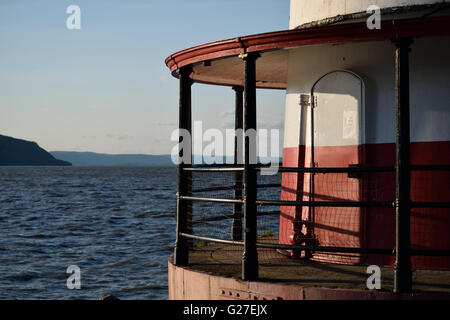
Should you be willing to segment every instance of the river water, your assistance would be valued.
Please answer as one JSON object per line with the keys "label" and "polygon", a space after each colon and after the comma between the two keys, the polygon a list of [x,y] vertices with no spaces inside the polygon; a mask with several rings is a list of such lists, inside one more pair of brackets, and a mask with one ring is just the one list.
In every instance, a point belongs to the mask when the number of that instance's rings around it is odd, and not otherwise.
{"label": "river water", "polygon": [[[78,167],[0,167],[0,299],[97,299],[104,294],[112,294],[122,299],[167,299],[167,258],[171,254],[174,241],[177,172],[175,167],[157,168],[153,167],[127,168],[100,167],[96,168]],[[65,273],[70,265],[79,266],[81,273],[81,290],[68,290],[66,280],[71,274]]]}

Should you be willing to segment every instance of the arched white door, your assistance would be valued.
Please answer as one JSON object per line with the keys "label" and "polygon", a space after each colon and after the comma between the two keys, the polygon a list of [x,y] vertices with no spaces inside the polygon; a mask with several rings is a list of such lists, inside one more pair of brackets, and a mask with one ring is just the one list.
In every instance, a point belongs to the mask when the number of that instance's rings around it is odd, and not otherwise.
{"label": "arched white door", "polygon": [[[360,165],[362,161],[361,149],[364,139],[364,85],[362,79],[352,71],[338,70],[326,74],[317,80],[313,86],[311,92],[313,109],[311,115],[311,162],[316,167],[346,167]],[[363,235],[364,220],[362,208],[330,207],[314,207],[311,211],[314,228],[314,233],[320,245],[329,246],[362,247],[364,242]],[[315,174],[311,182],[311,187],[314,200],[319,201],[362,201],[362,182],[359,175],[343,173],[328,173],[326,174]],[[315,258],[321,260],[349,263],[360,263],[361,256],[357,254],[315,254]]]}
{"label": "arched white door", "polygon": [[[314,97],[313,122],[313,138],[312,145],[315,147],[328,147],[351,146],[362,144],[364,139],[364,84],[361,78],[351,71],[337,70],[326,74],[317,80],[311,91]],[[355,154],[355,158],[349,159],[352,163],[357,164],[360,162]]]}

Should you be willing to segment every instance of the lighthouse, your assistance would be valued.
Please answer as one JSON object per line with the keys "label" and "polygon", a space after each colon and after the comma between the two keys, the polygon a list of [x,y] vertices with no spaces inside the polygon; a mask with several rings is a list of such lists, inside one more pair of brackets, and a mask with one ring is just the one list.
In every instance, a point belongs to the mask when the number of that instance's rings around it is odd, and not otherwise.
{"label": "lighthouse", "polygon": [[[450,37],[410,37],[401,41],[387,40],[353,43],[323,44],[289,49],[286,88],[285,130],[283,164],[287,166],[310,167],[372,167],[395,166],[396,156],[396,78],[394,58],[396,47],[408,54],[409,84],[410,165],[448,165],[450,160],[450,108],[449,101]],[[370,207],[350,208],[306,207],[282,207],[283,215],[280,222],[280,242],[285,243],[312,243],[330,246],[348,245],[358,247],[392,247],[395,243],[395,210],[391,208]],[[282,196],[286,199],[308,200],[313,196],[315,200],[342,199],[367,202],[378,201],[392,202],[395,198],[395,182],[394,171],[350,174],[285,174],[283,184],[286,190]],[[295,1],[291,2],[291,29],[302,29],[308,26],[332,25],[367,19],[366,10],[372,5],[378,7],[382,19],[424,17],[431,13],[448,12],[447,7],[432,6],[437,1],[324,1]],[[412,248],[429,248],[450,249],[450,237],[446,235],[450,229],[448,209],[412,208],[410,213],[411,243]],[[448,172],[412,170],[410,178],[411,202],[450,201]],[[393,256],[312,253],[312,259],[342,263],[360,263],[393,265]],[[450,268],[450,259],[434,257],[413,257],[412,262],[414,267]],[[368,34],[375,30],[367,29]]]}
{"label": "lighthouse", "polygon": [[[245,163],[228,166],[193,167],[190,163],[181,163],[178,168],[177,221],[175,252],[169,263],[169,298],[177,299],[266,298],[301,299],[353,297],[368,298],[367,292],[310,288],[299,279],[297,287],[285,283],[260,281],[260,258],[262,250],[268,250],[289,262],[289,273],[296,261],[321,265],[355,267],[373,265],[389,268],[393,273],[392,294],[382,298],[396,298],[393,293],[418,298],[413,285],[413,270],[440,270],[447,280],[450,270],[450,61],[450,5],[449,1],[417,0],[326,0],[291,0],[289,29],[217,41],[176,52],[166,59],[167,66],[180,83],[179,128],[192,133],[191,91],[192,83],[227,86],[235,90],[236,129],[257,130],[256,111],[256,88],[285,90],[284,142],[279,199],[260,199],[258,177],[261,166],[248,161],[254,156],[251,139],[246,139],[242,151],[245,155]],[[218,265],[216,273],[205,273],[190,266],[193,240],[212,244],[211,251],[218,255],[227,245],[242,248],[240,277],[228,274]],[[221,223],[232,228],[229,239],[195,231],[195,213],[192,206],[195,201],[233,204],[228,215],[211,218],[210,222],[231,218]],[[232,198],[214,198],[195,194],[201,190],[192,187],[193,173],[212,172],[235,172]],[[277,207],[277,233],[266,241],[258,233],[259,206]],[[180,157],[185,155],[186,150],[180,150]]]}

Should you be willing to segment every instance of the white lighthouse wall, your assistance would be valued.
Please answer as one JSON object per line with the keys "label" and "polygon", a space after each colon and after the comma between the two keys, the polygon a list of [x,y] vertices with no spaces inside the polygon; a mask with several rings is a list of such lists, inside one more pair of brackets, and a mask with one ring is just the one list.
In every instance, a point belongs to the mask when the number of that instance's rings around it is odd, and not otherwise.
{"label": "white lighthouse wall", "polygon": [[[299,105],[300,94],[310,94],[311,88],[314,82],[325,73],[335,70],[351,70],[363,78],[365,85],[365,121],[363,125],[365,139],[362,143],[370,144],[395,142],[395,89],[394,56],[395,46],[387,41],[381,42],[353,43],[338,45],[323,45],[304,47],[289,51],[289,60],[286,103],[284,148],[296,148],[300,145],[310,146],[309,107],[302,111]],[[446,37],[439,38],[415,39],[410,56],[410,80],[411,142],[442,141],[450,141],[450,83],[448,79],[450,72],[450,38]],[[332,143],[323,142],[322,145],[333,146]],[[304,124],[300,129],[300,122]]]}
{"label": "white lighthouse wall", "polygon": [[448,2],[448,0],[443,1],[433,0],[291,0],[290,11],[290,27],[291,29],[306,23],[324,19],[335,16],[361,12],[365,12],[370,5],[375,5],[381,8],[395,7],[415,5]]}

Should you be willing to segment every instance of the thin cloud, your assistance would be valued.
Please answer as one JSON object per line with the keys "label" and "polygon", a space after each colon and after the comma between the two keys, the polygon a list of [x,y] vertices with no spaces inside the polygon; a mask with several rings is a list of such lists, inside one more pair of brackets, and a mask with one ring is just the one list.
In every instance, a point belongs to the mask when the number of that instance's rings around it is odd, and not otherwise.
{"label": "thin cloud", "polygon": [[235,114],[235,112],[233,111],[224,111],[221,113],[220,114],[221,117],[225,117],[234,116]]}
{"label": "thin cloud", "polygon": [[271,122],[263,122],[265,121],[257,123],[257,128],[264,129],[283,129],[284,127],[283,121]]}
{"label": "thin cloud", "polygon": [[158,126],[170,126],[174,127],[172,126],[177,126],[177,123],[173,122],[169,122],[165,123],[163,122],[159,122],[155,124]]}
{"label": "thin cloud", "polygon": [[123,140],[132,139],[133,137],[133,136],[125,134],[113,135],[115,134],[108,133],[107,135],[106,133],[106,138],[110,139]]}

